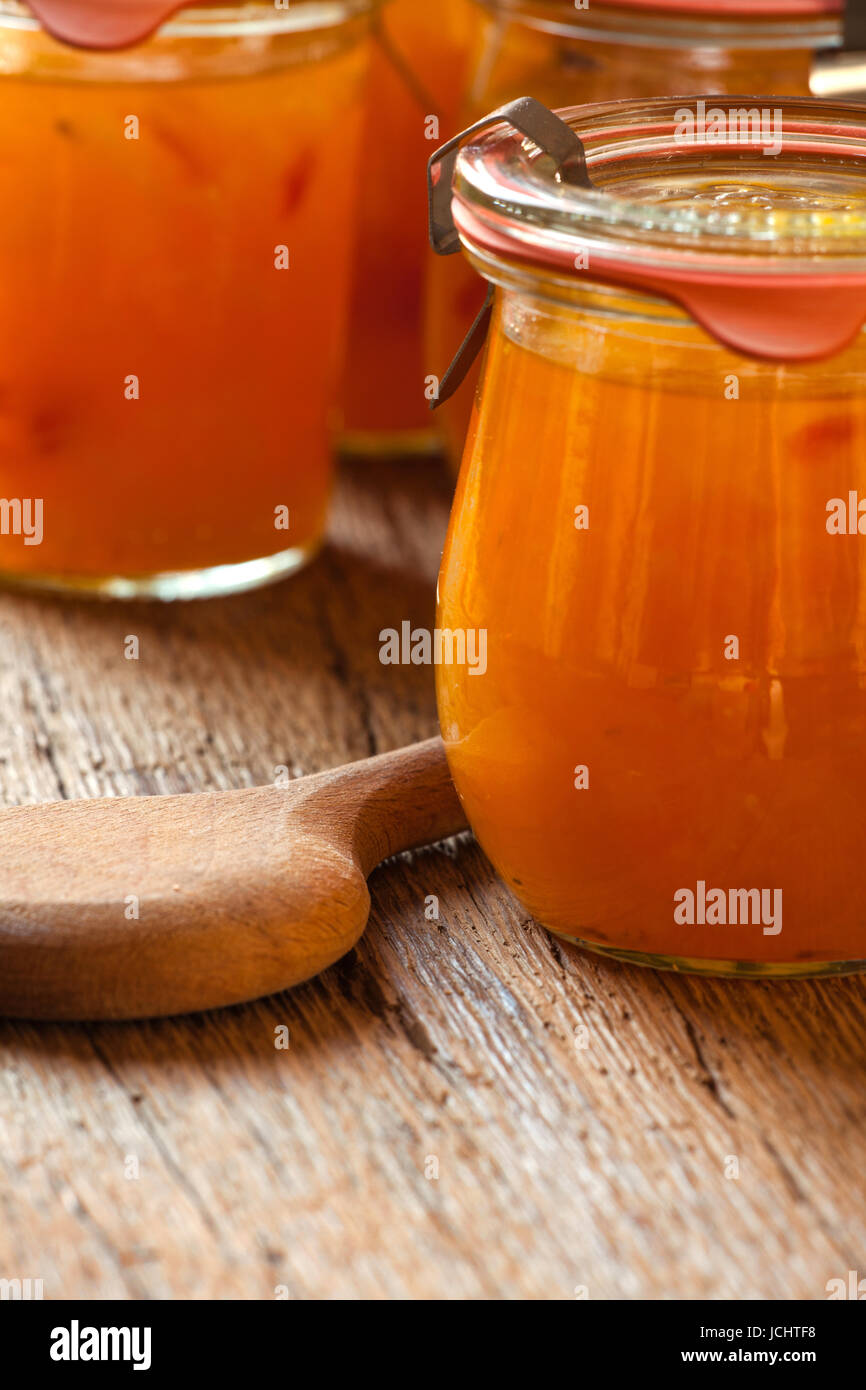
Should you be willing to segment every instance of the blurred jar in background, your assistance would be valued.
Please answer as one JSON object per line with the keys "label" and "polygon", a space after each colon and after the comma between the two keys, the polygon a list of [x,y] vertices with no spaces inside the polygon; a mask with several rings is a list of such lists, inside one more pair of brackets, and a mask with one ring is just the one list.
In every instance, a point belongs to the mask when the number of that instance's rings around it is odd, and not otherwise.
{"label": "blurred jar in background", "polygon": [[386,0],[380,9],[371,67],[370,94],[363,139],[363,180],[344,398],[345,446],[350,452],[393,453],[428,451],[436,446],[436,433],[424,389],[428,373],[423,340],[423,306],[427,255],[425,169],[431,151],[456,131],[457,108],[463,95],[474,43],[482,17],[475,0]]}
{"label": "blurred jar in background", "polygon": [[[577,9],[572,0],[479,0],[482,15],[475,61],[457,123],[462,129],[504,103],[526,94],[553,108],[628,98],[701,93],[752,93],[808,94],[813,53],[839,43],[842,0],[616,0],[593,0],[587,9]],[[483,303],[484,289],[461,255],[441,260],[430,255],[427,266],[426,370],[442,376]],[[453,397],[441,405],[435,415],[453,470],[458,469],[470,423],[479,370],[476,366]]]}
{"label": "blurred jar in background", "polygon": [[[329,497],[333,430],[344,346],[360,134],[373,7],[367,0],[294,0],[288,9],[264,3],[188,7],[173,15],[151,37],[113,52],[73,47],[50,36],[27,8],[2,0],[0,12],[0,494],[0,578],[118,596],[192,597],[244,588],[279,577],[303,563],[320,544]],[[47,23],[83,7],[38,0]],[[125,24],[121,3],[95,14],[114,13]]]}

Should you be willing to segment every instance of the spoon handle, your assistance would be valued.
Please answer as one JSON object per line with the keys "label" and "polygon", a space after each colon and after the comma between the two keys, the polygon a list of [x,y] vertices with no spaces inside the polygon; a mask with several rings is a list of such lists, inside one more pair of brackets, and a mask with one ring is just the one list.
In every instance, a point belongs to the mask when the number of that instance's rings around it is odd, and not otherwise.
{"label": "spoon handle", "polygon": [[309,792],[298,808],[303,818],[308,812],[312,824],[321,825],[325,820],[331,829],[330,838],[355,860],[366,877],[381,861],[399,852],[444,839],[467,828],[467,822],[451,779],[441,738],[435,738],[307,778]]}

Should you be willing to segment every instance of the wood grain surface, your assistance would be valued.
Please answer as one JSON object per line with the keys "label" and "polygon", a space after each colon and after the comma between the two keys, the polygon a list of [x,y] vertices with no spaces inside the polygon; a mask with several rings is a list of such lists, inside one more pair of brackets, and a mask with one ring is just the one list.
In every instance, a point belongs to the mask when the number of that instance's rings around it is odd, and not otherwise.
{"label": "wood grain surface", "polygon": [[[315,981],[255,1005],[147,1024],[41,1025],[0,1022],[0,1278],[43,1278],[45,1298],[783,1298],[825,1299],[827,1280],[866,1273],[864,1226],[866,1008],[860,979],[784,984],[710,981],[655,974],[589,957],[553,939],[527,917],[467,836],[390,862],[373,875],[371,924],[355,951]],[[14,596],[0,598],[0,787],[3,803],[250,786],[271,780],[280,764],[302,775],[434,734],[436,725],[430,669],[379,665],[379,629],[432,622],[434,581],[448,506],[448,484],[431,464],[357,464],[344,469],[328,546],[315,566],[281,586],[225,601],[171,606],[109,606]],[[140,637],[140,660],[124,659],[124,637]],[[439,922],[424,916],[431,895],[439,900]]]}

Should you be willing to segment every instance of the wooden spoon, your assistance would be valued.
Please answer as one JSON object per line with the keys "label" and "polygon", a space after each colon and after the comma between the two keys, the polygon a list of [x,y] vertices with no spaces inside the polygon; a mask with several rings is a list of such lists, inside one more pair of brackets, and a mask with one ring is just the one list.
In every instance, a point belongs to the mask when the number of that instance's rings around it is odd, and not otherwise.
{"label": "wooden spoon", "polygon": [[[387,856],[452,835],[467,826],[449,775],[441,739],[433,740],[293,782],[285,790],[274,786],[200,794],[60,802],[0,810],[0,1014],[35,1019],[118,1019],[175,1014],[238,1003],[281,990],[310,978],[345,954],[364,932],[370,905],[366,876]],[[419,888],[418,922],[423,921],[423,888]]]}

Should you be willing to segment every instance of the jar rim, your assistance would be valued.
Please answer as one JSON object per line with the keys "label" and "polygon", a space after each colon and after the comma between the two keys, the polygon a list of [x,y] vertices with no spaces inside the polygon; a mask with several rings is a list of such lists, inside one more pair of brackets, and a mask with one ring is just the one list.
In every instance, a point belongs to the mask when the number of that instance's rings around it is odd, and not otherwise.
{"label": "jar rim", "polygon": [[497,15],[553,35],[589,42],[601,42],[648,47],[736,47],[743,50],[833,48],[842,43],[841,15],[846,0],[593,0],[584,10],[565,0],[477,0],[481,7]]}
{"label": "jar rim", "polygon": [[[781,16],[786,17],[807,14],[840,13],[844,7],[845,0],[593,0],[593,4],[606,8],[716,15],[720,13],[741,16]],[[495,3],[508,5],[509,0],[495,0]],[[511,0],[512,4],[521,0]]]}
{"label": "jar rim", "polygon": [[[149,6],[139,6],[137,12],[124,13],[122,5],[104,11],[86,37],[80,36],[79,27],[71,6],[69,23],[64,18],[64,11],[55,3],[49,4],[35,0],[0,0],[0,28],[44,30],[60,41],[74,46],[98,48],[129,47],[156,33],[172,38],[185,37],[215,38],[298,33],[326,30],[371,11],[379,0],[293,0],[282,9],[269,0],[232,0],[200,4],[193,0],[154,0]],[[97,33],[114,13],[118,22],[110,28],[105,25],[105,40],[101,41]]]}

